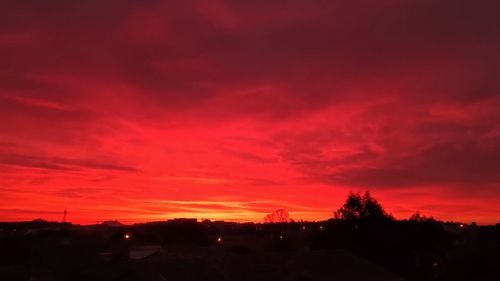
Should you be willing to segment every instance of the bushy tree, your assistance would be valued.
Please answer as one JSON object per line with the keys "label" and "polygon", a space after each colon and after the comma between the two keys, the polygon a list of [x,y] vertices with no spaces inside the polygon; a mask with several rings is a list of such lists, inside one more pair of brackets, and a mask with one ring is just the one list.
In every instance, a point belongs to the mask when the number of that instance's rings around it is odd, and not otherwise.
{"label": "bushy tree", "polygon": [[289,222],[291,221],[289,213],[286,210],[282,209],[278,209],[273,212],[269,214],[264,217],[264,222],[267,223],[284,223]]}
{"label": "bushy tree", "polygon": [[432,217],[427,217],[423,215],[421,215],[417,210],[417,212],[413,214],[409,217],[409,221],[423,222],[426,221],[434,221],[434,218]]}
{"label": "bushy tree", "polygon": [[343,206],[337,210],[334,214],[335,218],[348,220],[355,219],[369,218],[384,219],[392,219],[392,216],[387,213],[376,199],[372,197],[370,193],[366,191],[363,196],[358,193],[350,193],[347,198]]}

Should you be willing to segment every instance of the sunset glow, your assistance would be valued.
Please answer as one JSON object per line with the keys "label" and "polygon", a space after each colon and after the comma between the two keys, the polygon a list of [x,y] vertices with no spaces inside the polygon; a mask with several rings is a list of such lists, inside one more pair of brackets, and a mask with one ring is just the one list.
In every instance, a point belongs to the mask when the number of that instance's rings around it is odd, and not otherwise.
{"label": "sunset glow", "polygon": [[182,218],[262,222],[265,215],[277,209],[287,209],[294,220],[321,220],[333,217],[333,212],[342,205],[348,193],[368,190],[395,218],[407,218],[416,211],[438,219],[485,224],[500,221],[500,24],[499,1],[370,1],[164,1],[0,1],[0,208],[0,221],[43,219],[61,221],[66,208],[68,222],[86,224],[112,220],[129,223]]}

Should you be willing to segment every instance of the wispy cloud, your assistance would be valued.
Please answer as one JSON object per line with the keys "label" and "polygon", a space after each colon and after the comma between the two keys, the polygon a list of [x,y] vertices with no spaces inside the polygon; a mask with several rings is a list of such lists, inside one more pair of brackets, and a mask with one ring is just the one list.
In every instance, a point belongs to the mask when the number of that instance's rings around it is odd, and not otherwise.
{"label": "wispy cloud", "polygon": [[88,159],[73,159],[57,157],[44,157],[14,154],[0,154],[0,164],[24,167],[31,168],[35,168],[70,172],[85,169],[110,170],[128,172],[139,172],[136,168],[128,166],[117,164],[110,162],[103,162],[98,160]]}

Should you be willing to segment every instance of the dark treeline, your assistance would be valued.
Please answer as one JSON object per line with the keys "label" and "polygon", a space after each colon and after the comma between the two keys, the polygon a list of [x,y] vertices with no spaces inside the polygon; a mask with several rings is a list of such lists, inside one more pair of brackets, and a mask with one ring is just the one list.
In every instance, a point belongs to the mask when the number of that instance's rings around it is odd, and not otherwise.
{"label": "dark treeline", "polygon": [[[365,280],[362,275],[399,276],[400,280],[500,280],[500,226],[481,226],[442,222],[416,214],[406,220],[396,220],[369,194],[351,194],[330,220],[318,222],[293,221],[284,209],[266,216],[265,224],[210,221],[198,222],[194,219],[180,219],[127,226],[116,223],[86,226],[41,221],[8,223],[0,223],[0,280],[45,280],[49,281],[70,280],[322,280],[327,277],[336,280]],[[374,278],[370,280],[395,280],[390,277]]]}

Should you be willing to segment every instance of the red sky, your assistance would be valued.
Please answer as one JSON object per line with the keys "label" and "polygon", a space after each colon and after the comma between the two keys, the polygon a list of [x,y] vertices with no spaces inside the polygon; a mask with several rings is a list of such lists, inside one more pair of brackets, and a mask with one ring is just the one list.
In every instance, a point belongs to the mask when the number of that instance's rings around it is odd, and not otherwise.
{"label": "red sky", "polygon": [[133,1],[129,0],[41,1],[2,0],[0,8],[0,220],[62,219],[62,211],[67,207],[69,220],[76,223],[93,223],[116,218],[126,223],[182,217],[261,221],[265,214],[279,208],[288,209],[294,219],[327,219],[341,205],[349,191],[369,190],[396,218],[405,218],[417,211],[440,219],[497,223],[500,219],[500,2],[495,0],[461,1],[454,0],[268,1]]}

